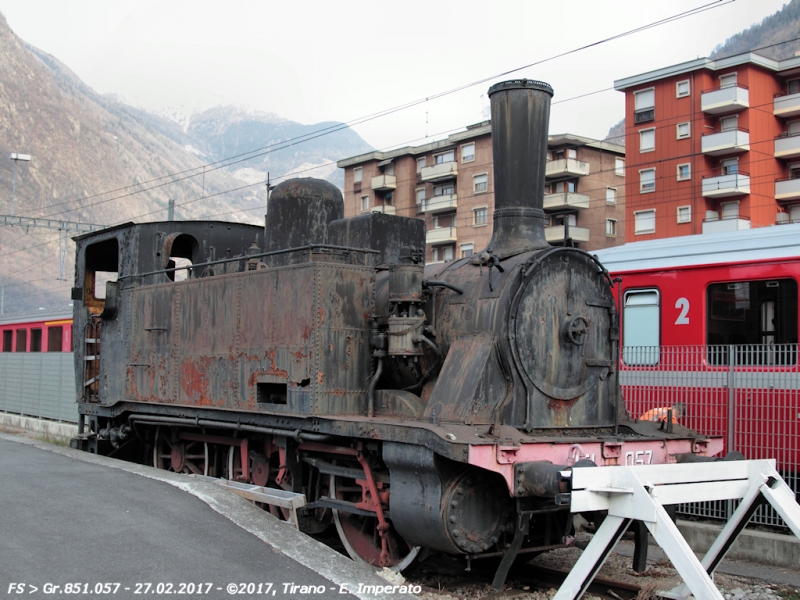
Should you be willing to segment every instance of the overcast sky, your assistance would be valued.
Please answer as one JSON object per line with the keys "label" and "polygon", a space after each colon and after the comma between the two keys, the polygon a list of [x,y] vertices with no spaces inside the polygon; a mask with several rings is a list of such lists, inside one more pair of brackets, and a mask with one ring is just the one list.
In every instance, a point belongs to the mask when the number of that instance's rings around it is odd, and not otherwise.
{"label": "overcast sky", "polygon": [[[380,149],[419,142],[485,119],[486,91],[491,83],[514,77],[536,78],[550,83],[555,91],[554,102],[613,87],[614,80],[707,55],[718,43],[780,9],[784,0],[662,0],[474,0],[381,2],[377,0],[316,1],[196,0],[0,0],[0,10],[18,36],[61,60],[99,93],[113,92],[144,108],[194,110],[218,104],[241,104],[306,124],[332,120],[346,122],[490,77],[495,79],[354,127],[367,142]],[[603,138],[611,126],[623,117],[623,94],[611,90],[552,106],[550,131]],[[504,76],[506,72],[710,3],[716,8]]]}

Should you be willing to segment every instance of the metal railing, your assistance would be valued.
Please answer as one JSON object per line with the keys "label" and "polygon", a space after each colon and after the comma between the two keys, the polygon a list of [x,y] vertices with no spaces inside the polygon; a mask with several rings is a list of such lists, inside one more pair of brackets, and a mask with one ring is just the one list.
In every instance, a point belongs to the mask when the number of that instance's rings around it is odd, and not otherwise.
{"label": "metal railing", "polygon": [[74,353],[41,352],[15,353],[0,353],[0,411],[33,417],[74,423],[78,422],[78,409],[76,399]]}
{"label": "metal railing", "polygon": [[[796,493],[800,492],[800,368],[797,344],[735,345],[636,347],[622,347],[619,377],[627,407],[632,418],[636,418],[655,408],[679,407],[682,411],[679,423],[704,435],[722,436],[725,442],[725,452],[738,451],[747,459],[775,459],[777,469]],[[712,502],[680,506],[681,513],[706,518],[727,519],[736,507],[730,502]],[[760,507],[751,521],[756,524],[783,527],[782,519],[769,507]]]}

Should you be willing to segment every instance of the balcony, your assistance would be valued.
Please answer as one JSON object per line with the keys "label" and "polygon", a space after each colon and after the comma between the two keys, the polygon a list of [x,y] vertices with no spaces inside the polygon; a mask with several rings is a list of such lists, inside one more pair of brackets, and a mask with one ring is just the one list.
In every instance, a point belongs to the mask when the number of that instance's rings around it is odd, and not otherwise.
{"label": "balcony", "polygon": [[742,173],[731,173],[715,177],[703,178],[702,183],[702,195],[709,198],[726,197],[732,197],[750,194],[750,179],[749,175]]}
{"label": "balcony", "polygon": [[392,175],[379,175],[371,179],[371,186],[374,191],[392,191],[396,189],[396,176]]}
{"label": "balcony", "polygon": [[[548,243],[558,243],[564,240],[565,234],[565,229],[564,225],[557,225],[553,226],[545,226],[545,238]],[[574,242],[589,242],[589,229],[587,228],[576,226],[569,226],[569,235]]]}
{"label": "balcony", "polygon": [[[748,218],[735,217],[731,218],[720,219],[708,218],[703,221],[702,228],[702,234],[713,233],[717,233],[751,229],[750,228],[750,222]],[[707,211],[712,213],[715,211]]]}
{"label": "balcony", "polygon": [[369,211],[361,211],[363,212],[382,213],[386,214],[395,215],[396,211],[395,207],[391,205],[384,205],[380,206],[374,206],[369,209]]}
{"label": "balcony", "polygon": [[794,179],[775,180],[775,200],[780,201],[795,200],[800,199],[800,178]]}
{"label": "balcony", "polygon": [[793,94],[783,94],[775,96],[773,102],[773,114],[783,118],[794,117],[800,114],[800,93],[795,93]]}
{"label": "balcony", "polygon": [[589,208],[590,199],[588,195],[568,192],[560,192],[562,193],[545,194],[543,206],[544,210],[562,210],[566,209],[575,210],[579,210]]}
{"label": "balcony", "polygon": [[588,175],[590,171],[590,167],[588,162],[568,158],[549,161],[546,164],[546,177],[551,179],[567,177],[578,177]]}
{"label": "balcony", "polygon": [[446,162],[427,167],[422,167],[420,174],[421,181],[426,182],[431,182],[455,178],[457,175],[458,163],[453,161],[454,162]]}
{"label": "balcony", "polygon": [[457,226],[446,227],[426,231],[426,244],[438,244],[457,241]]}
{"label": "balcony", "polygon": [[429,213],[434,214],[443,212],[454,211],[457,207],[457,194],[446,194],[424,199],[421,204],[418,205],[418,213]]}
{"label": "balcony", "polygon": [[716,133],[703,135],[702,140],[702,152],[707,155],[718,156],[733,154],[749,151],[749,132],[740,129]]}
{"label": "balcony", "polygon": [[705,92],[701,93],[701,109],[704,113],[715,115],[741,111],[749,107],[749,90],[741,86],[733,86]]}
{"label": "balcony", "polygon": [[776,137],[774,143],[774,154],[775,158],[782,158],[787,159],[800,157],[800,134],[789,135],[784,133],[780,136]]}

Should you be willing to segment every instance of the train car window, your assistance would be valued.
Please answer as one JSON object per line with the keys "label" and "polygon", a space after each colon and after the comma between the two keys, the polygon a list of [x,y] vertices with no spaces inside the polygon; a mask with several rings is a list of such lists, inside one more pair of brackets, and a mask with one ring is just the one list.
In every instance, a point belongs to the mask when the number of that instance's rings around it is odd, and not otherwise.
{"label": "train car window", "polygon": [[16,329],[16,341],[15,352],[27,352],[27,329]]}
{"label": "train car window", "polygon": [[63,328],[60,326],[56,326],[54,327],[48,327],[48,345],[47,352],[62,352]]}
{"label": "train car window", "polygon": [[4,330],[3,333],[3,343],[2,352],[11,352],[12,348],[12,342],[13,330]]}
{"label": "train car window", "polygon": [[659,361],[660,327],[660,296],[657,289],[627,291],[624,295],[623,324],[623,361],[629,365],[656,365]]}
{"label": "train car window", "polygon": [[[736,350],[738,364],[796,364],[795,351],[790,352],[776,346],[782,344],[798,344],[798,283],[790,278],[764,281],[729,282],[709,285],[707,289],[707,342],[708,346],[730,345],[743,346]],[[719,349],[714,364],[728,364],[727,350]]]}
{"label": "train car window", "polygon": [[119,250],[117,239],[113,238],[108,240],[87,246],[85,253],[84,286],[84,304],[91,312],[99,314],[105,306],[106,283],[110,281],[116,281],[118,274]]}
{"label": "train car window", "polygon": [[42,352],[42,328],[31,328],[31,333],[30,352]]}

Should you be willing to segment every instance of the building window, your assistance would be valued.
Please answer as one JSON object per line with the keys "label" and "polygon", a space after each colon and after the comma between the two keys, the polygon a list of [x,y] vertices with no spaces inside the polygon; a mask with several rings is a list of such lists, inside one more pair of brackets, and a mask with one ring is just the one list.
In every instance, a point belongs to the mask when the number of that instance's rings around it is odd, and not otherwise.
{"label": "building window", "polygon": [[483,174],[475,175],[473,178],[474,186],[473,184],[474,193],[479,193],[488,191],[488,174]]}
{"label": "building window", "polygon": [[472,256],[474,252],[474,243],[467,243],[465,244],[461,244],[460,249],[461,247],[461,257],[464,258]]}
{"label": "building window", "polygon": [[419,207],[424,201],[426,197],[426,192],[425,188],[418,188],[420,189],[416,189],[416,203]]}
{"label": "building window", "polygon": [[607,204],[612,205],[616,204],[616,196],[617,188],[607,187],[606,190],[606,200]]}
{"label": "building window", "polygon": [[362,168],[357,166],[354,170],[354,183],[358,183],[362,182]]}
{"label": "building window", "polygon": [[730,202],[724,202],[720,203],[721,213],[721,219],[734,219],[739,217],[739,201],[734,201]]}
{"label": "building window", "polygon": [[476,226],[487,225],[488,221],[488,207],[482,207],[480,208],[475,208],[473,211],[473,225]]}
{"label": "building window", "polygon": [[679,181],[691,179],[690,163],[686,163],[677,165],[677,178]]}
{"label": "building window", "polygon": [[461,146],[461,163],[474,161],[475,157],[475,143],[470,143]]}
{"label": "building window", "polygon": [[676,131],[677,139],[682,139],[690,137],[690,122],[685,122],[683,123],[678,123],[676,126]]}
{"label": "building window", "polygon": [[655,191],[655,168],[640,170],[640,192],[643,193],[651,192]]}
{"label": "building window", "polygon": [[616,237],[617,233],[617,221],[614,219],[606,219],[606,236]]}
{"label": "building window", "polygon": [[370,200],[368,195],[361,197],[361,211],[364,212],[369,210],[370,206]]}
{"label": "building window", "polygon": [[736,87],[737,83],[737,72],[726,74],[719,77],[720,83],[720,88]]}
{"label": "building window", "polygon": [[647,152],[655,150],[655,128],[643,130],[640,131],[640,152]]}
{"label": "building window", "polygon": [[654,88],[650,88],[648,89],[634,92],[634,108],[635,112],[634,123],[636,124],[654,120]]}
{"label": "building window", "polygon": [[615,159],[615,174],[621,176],[625,176],[625,159],[617,157]]}
{"label": "building window", "polygon": [[738,129],[738,118],[737,114],[732,116],[724,117],[720,118],[720,131],[723,132],[729,131],[733,131]]}
{"label": "building window", "polygon": [[442,228],[440,224],[440,221],[438,216],[432,218],[432,222],[433,226],[434,229],[438,229]]}
{"label": "building window", "polygon": [[800,93],[800,79],[795,79],[787,81],[787,93],[790,94]]}
{"label": "building window", "polygon": [[691,206],[681,206],[677,208],[677,223],[691,223]]}
{"label": "building window", "polygon": [[453,246],[445,246],[443,247],[436,247],[432,248],[432,258],[433,262],[445,261],[445,262],[453,260]]}
{"label": "building window", "polygon": [[720,161],[722,175],[729,175],[738,173],[738,158],[734,158],[732,159],[725,159]]}
{"label": "building window", "polygon": [[634,233],[637,234],[655,233],[655,218],[656,212],[654,208],[650,210],[640,211],[634,211],[635,226]]}
{"label": "building window", "polygon": [[416,159],[416,172],[419,174],[426,165],[426,159],[425,157],[421,157]]}
{"label": "building window", "polygon": [[577,186],[577,180],[568,180],[566,181],[557,182],[554,187],[556,193],[575,193]]}
{"label": "building window", "polygon": [[450,150],[440,154],[434,155],[434,163],[438,165],[438,164],[442,164],[452,162],[454,162],[455,158],[455,150]]}
{"label": "building window", "polygon": [[676,83],[676,97],[684,97],[690,95],[690,80],[684,80]]}
{"label": "building window", "polygon": [[451,195],[455,194],[455,188],[453,182],[448,183],[439,185],[435,185],[433,188],[433,193],[434,197],[438,196]]}

